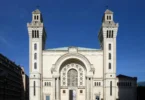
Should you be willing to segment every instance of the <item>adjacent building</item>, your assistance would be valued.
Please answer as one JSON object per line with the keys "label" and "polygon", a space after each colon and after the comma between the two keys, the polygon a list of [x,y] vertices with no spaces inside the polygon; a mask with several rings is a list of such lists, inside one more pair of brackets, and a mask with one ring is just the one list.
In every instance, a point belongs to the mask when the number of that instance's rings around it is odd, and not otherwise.
{"label": "adjacent building", "polygon": [[119,100],[137,100],[137,77],[132,77],[124,75],[121,75],[121,74],[117,76],[117,86],[118,90],[117,88],[118,91],[115,91],[119,94],[118,95]]}
{"label": "adjacent building", "polygon": [[29,100],[29,79],[27,75],[25,73],[23,67],[21,67],[18,65],[17,65],[6,57],[4,55],[0,54],[0,100]]}
{"label": "adjacent building", "polygon": [[136,78],[132,78],[121,76],[116,77],[116,49],[117,35],[119,24],[114,21],[113,12],[107,9],[104,14],[102,20],[102,24],[98,34],[98,38],[100,43],[100,49],[93,48],[77,47],[69,46],[71,47],[64,47],[48,49],[45,49],[45,45],[47,36],[46,31],[44,26],[41,12],[38,9],[32,12],[32,21],[29,23],[27,23],[29,39],[29,55],[30,85],[29,83],[30,91],[30,100],[136,100],[136,95],[134,95],[136,92]]}

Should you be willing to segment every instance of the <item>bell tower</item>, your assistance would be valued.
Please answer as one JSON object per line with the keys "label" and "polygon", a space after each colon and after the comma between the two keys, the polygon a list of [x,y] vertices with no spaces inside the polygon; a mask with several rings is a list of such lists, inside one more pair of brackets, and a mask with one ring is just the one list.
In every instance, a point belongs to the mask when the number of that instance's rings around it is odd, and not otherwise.
{"label": "bell tower", "polygon": [[102,25],[99,33],[98,36],[100,43],[100,45],[103,51],[103,74],[104,88],[103,92],[104,100],[116,100],[116,93],[115,89],[116,85],[116,40],[118,28],[119,27],[118,23],[115,23],[113,19],[113,12],[108,9],[107,9],[104,14],[102,20]]}
{"label": "bell tower", "polygon": [[28,22],[27,24],[29,39],[29,71],[30,76],[29,76],[30,78],[29,83],[30,81],[29,85],[30,89],[29,95],[30,100],[41,100],[42,96],[41,94],[42,92],[42,66],[43,68],[42,63],[42,50],[45,48],[46,34],[43,22],[43,20],[40,10],[36,9],[36,10],[32,12],[32,20],[29,24]]}

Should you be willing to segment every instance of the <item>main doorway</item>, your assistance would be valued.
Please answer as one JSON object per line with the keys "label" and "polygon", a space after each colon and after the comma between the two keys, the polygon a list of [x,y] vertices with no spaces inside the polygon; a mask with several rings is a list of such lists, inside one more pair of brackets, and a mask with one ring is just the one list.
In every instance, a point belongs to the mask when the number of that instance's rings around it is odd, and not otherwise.
{"label": "main doorway", "polygon": [[76,100],[76,90],[69,90],[69,100]]}

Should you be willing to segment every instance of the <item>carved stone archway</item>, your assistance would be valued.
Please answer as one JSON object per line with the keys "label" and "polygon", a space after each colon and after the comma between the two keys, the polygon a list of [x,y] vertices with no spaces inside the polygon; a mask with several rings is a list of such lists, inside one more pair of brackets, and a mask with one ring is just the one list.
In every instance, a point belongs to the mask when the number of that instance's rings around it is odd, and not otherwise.
{"label": "carved stone archway", "polygon": [[62,64],[64,64],[64,62],[70,59],[75,59],[79,61],[83,64],[84,64],[85,70],[86,68],[86,73],[87,75],[94,72],[95,71],[93,66],[85,56],[81,54],[77,53],[68,53],[64,55],[59,58],[53,66],[52,68],[52,72],[54,72],[54,74],[58,75],[58,77],[61,69]]}

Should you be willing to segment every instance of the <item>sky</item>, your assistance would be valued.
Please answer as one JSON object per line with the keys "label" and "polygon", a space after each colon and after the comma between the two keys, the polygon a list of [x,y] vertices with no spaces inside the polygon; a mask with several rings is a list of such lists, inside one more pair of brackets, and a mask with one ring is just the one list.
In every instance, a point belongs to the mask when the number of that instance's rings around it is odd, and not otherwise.
{"label": "sky", "polygon": [[114,12],[114,21],[119,23],[119,28],[117,38],[117,74],[122,74],[138,78],[138,81],[145,81],[145,0],[1,0],[0,7],[0,52],[14,62],[19,65],[24,66],[27,75],[29,75],[29,67],[28,63],[29,59],[28,56],[29,48],[28,32],[26,23],[31,22],[32,16],[32,12],[39,6],[40,11],[42,12],[44,23],[46,29],[47,35],[46,48],[53,48],[60,47],[75,46],[93,48],[99,49],[100,48],[98,39],[97,35],[102,23],[101,20],[108,4],[108,8]]}

